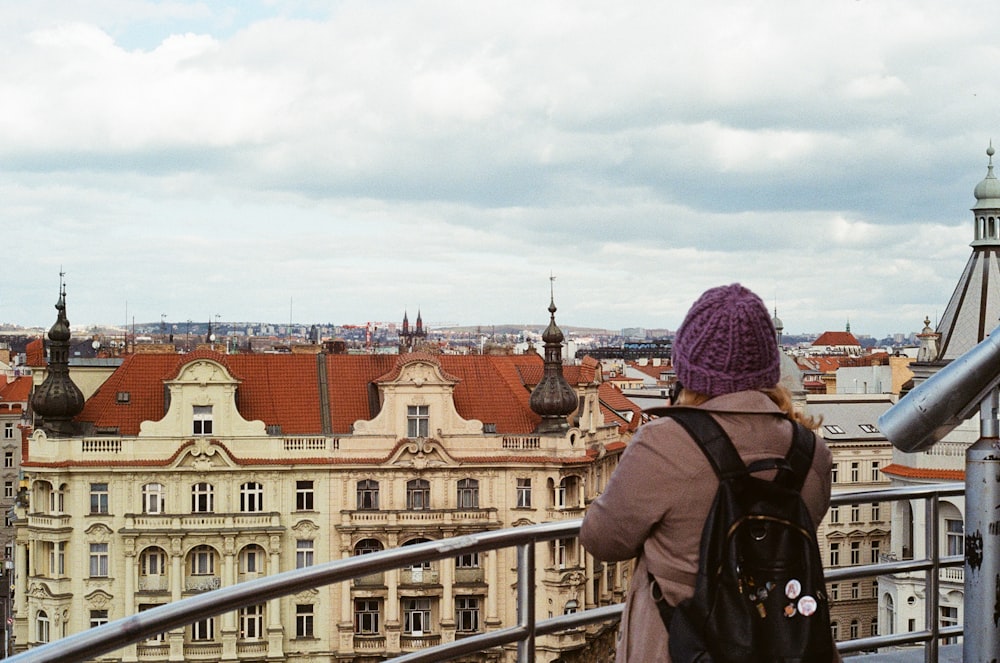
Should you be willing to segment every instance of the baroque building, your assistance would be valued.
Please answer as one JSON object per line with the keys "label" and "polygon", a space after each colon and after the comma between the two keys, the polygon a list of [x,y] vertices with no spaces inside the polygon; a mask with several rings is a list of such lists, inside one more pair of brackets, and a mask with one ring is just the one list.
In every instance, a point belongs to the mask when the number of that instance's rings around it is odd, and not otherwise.
{"label": "baroque building", "polygon": [[[87,398],[78,402],[64,363],[65,291],[61,288],[58,320],[49,335],[50,370],[31,401],[40,424],[26,440],[23,464],[26,492],[17,510],[15,618],[16,648],[21,650],[162,604],[268,574],[428,540],[579,516],[606,480],[641,416],[622,417],[620,402],[610,409],[602,400],[601,365],[590,359],[563,367],[557,350],[562,341],[551,304],[544,360],[536,354],[504,356],[461,355],[225,354],[203,348],[189,354],[132,354]],[[110,658],[125,661],[209,660],[372,661],[516,623],[513,549],[467,555],[323,587],[220,615],[127,647]],[[595,567],[573,538],[538,549],[538,617],[621,601],[628,564]],[[538,638],[538,661],[574,661],[600,633],[593,628]],[[514,649],[477,654],[468,661],[513,661]]]}

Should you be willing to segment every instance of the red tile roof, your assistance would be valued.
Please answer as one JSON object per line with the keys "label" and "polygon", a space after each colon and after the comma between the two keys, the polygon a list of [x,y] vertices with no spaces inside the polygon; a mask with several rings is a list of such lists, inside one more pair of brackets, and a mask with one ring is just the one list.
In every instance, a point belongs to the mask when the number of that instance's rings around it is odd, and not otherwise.
{"label": "red tile roof", "polygon": [[37,338],[27,343],[25,351],[26,355],[26,365],[30,367],[46,367],[46,361],[44,347],[44,343],[41,338]]}
{"label": "red tile roof", "polygon": [[23,403],[27,401],[32,389],[32,378],[29,376],[18,376],[11,382],[0,386],[0,402],[13,403]]}
{"label": "red tile roof", "polygon": [[814,346],[861,346],[856,337],[851,333],[846,331],[826,331],[811,344]]}
{"label": "red tile roof", "polygon": [[[160,420],[166,413],[164,381],[177,377],[183,363],[199,359],[218,361],[240,380],[237,399],[240,412],[246,420],[263,420],[265,424],[279,426],[285,435],[323,434],[320,389],[320,365],[325,362],[331,434],[347,434],[356,420],[373,418],[370,386],[389,375],[405,358],[393,355],[219,354],[206,349],[185,355],[138,354],[129,356],[87,402],[77,420],[105,428],[115,428],[123,435],[137,435],[142,420]],[[523,375],[542,377],[542,359],[536,355],[492,356],[466,356],[443,355],[432,357],[446,375],[455,380],[454,403],[461,417],[496,424],[497,433],[531,433],[541,419],[529,407],[530,385]],[[129,392],[128,404],[118,403],[118,392]]]}
{"label": "red tile roof", "polygon": [[880,470],[886,474],[909,478],[929,479],[955,481],[961,481],[965,479],[965,474],[964,470],[954,470],[923,468],[914,468],[897,464],[891,464]]}

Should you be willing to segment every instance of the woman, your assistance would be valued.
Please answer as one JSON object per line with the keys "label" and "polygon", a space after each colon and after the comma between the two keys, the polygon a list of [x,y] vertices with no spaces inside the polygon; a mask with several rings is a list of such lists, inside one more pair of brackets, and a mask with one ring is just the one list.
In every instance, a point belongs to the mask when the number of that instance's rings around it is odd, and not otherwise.
{"label": "woman", "polygon": [[[653,575],[667,603],[674,606],[694,593],[702,529],[719,484],[716,475],[700,448],[677,422],[665,416],[642,426],[629,444],[602,494],[589,507],[580,533],[582,545],[597,559],[612,562],[638,557],[626,597],[616,661],[622,663],[669,661],[667,631],[650,593],[649,576]],[[779,386],[780,364],[776,333],[766,308],[758,296],[738,283],[708,290],[694,303],[673,340],[673,365],[682,388],[677,404],[708,411],[724,429],[746,463],[785,455],[792,442],[792,419],[814,428],[813,421],[794,412],[788,390]],[[818,438],[813,463],[801,494],[816,526],[829,507],[831,454],[822,440]]]}

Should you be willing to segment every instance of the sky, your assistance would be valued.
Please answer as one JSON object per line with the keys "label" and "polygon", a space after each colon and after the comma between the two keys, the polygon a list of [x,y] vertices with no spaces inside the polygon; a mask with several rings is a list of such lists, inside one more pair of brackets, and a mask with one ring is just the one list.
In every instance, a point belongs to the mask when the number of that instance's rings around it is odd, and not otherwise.
{"label": "sky", "polygon": [[989,141],[1000,141],[999,4],[913,0],[626,2],[575,0],[283,1],[0,1],[0,220],[4,259],[0,279],[0,323],[49,327],[63,271],[72,325],[201,320],[352,324],[422,318],[428,326],[546,323],[551,287],[562,326],[676,328],[692,302],[708,287],[741,281],[782,318],[786,335],[844,329],[876,337],[917,331],[942,313],[971,253],[973,188],[987,173]]}

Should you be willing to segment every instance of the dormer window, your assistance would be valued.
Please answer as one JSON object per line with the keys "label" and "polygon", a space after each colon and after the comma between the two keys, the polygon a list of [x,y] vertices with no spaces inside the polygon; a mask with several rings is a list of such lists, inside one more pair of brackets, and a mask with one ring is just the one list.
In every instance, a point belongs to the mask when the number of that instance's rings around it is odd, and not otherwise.
{"label": "dormer window", "polygon": [[193,406],[193,435],[212,435],[213,429],[212,406]]}
{"label": "dormer window", "polygon": [[411,405],[407,407],[407,436],[410,438],[424,438],[428,436],[429,424],[429,406],[423,405]]}
{"label": "dormer window", "polygon": [[119,404],[124,404],[126,405],[130,403],[130,392],[126,391],[119,391],[116,395],[116,402]]}

